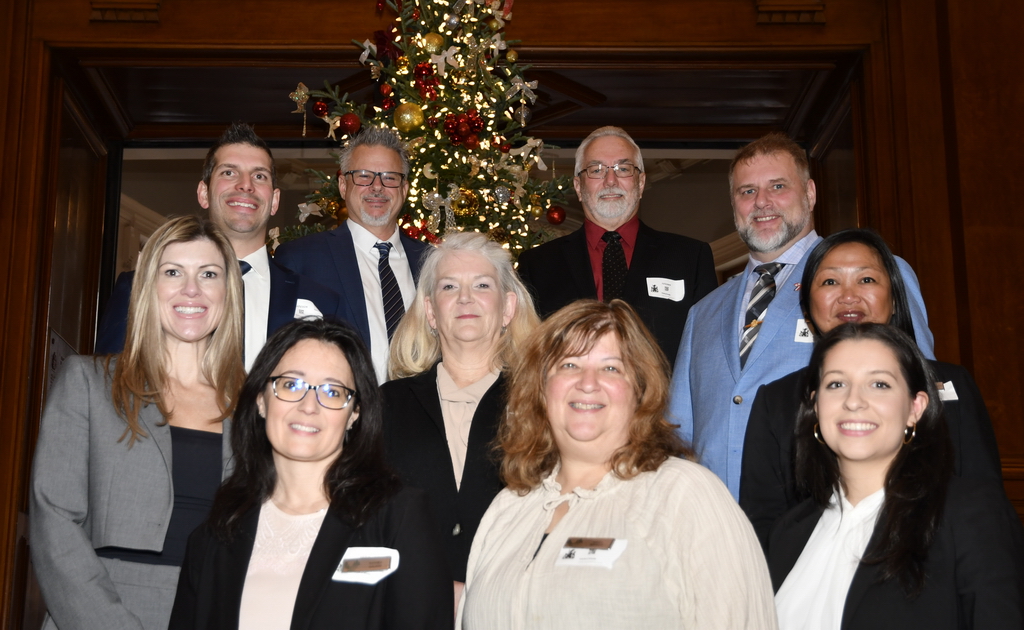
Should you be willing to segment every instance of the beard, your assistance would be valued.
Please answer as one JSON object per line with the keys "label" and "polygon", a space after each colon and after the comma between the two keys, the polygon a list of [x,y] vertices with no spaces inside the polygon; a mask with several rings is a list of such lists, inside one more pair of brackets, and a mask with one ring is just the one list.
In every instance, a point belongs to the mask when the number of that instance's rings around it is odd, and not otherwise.
{"label": "beard", "polygon": [[736,225],[738,235],[752,253],[767,253],[776,251],[797,238],[807,226],[810,220],[810,208],[805,198],[801,203],[802,212],[796,218],[781,214],[782,226],[773,233],[762,233],[755,229],[754,222],[758,215],[752,214],[748,216],[746,225]]}
{"label": "beard", "polygon": [[[627,219],[633,214],[637,207],[640,199],[639,189],[634,187],[630,192],[616,186],[604,188],[595,193],[585,192],[583,196],[583,204],[586,210],[605,221],[621,219]],[[619,199],[601,199],[601,194],[610,193],[621,195]]]}
{"label": "beard", "polygon": [[[375,215],[368,212],[361,207],[355,208],[349,208],[350,212],[354,211],[358,216],[362,224],[369,227],[383,227],[393,223],[397,220],[391,216],[395,213],[389,211],[379,215]],[[385,199],[385,197],[375,197],[375,199]]]}

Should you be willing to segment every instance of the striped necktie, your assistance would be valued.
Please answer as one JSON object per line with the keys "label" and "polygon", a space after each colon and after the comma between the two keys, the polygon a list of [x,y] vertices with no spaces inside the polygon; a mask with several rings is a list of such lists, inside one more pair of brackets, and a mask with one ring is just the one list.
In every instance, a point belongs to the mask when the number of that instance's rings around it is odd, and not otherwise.
{"label": "striped necktie", "polygon": [[378,243],[374,246],[380,253],[378,268],[380,279],[384,312],[388,339],[390,341],[397,326],[405,312],[403,300],[400,288],[389,263],[389,253],[392,243]]}
{"label": "striped necktie", "polygon": [[756,267],[755,271],[760,275],[753,288],[745,317],[744,327],[740,343],[740,360],[741,368],[745,366],[746,359],[758,334],[761,323],[761,318],[776,294],[776,286],[774,277],[783,266],[783,263],[766,263]]}

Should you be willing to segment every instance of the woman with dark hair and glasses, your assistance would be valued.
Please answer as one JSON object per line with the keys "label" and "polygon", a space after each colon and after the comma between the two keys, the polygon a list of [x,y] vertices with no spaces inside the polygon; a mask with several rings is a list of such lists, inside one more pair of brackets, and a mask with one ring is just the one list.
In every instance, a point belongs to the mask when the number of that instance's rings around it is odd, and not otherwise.
{"label": "woman with dark hair and glasses", "polygon": [[[894,256],[880,236],[867,229],[850,229],[833,234],[819,242],[809,255],[800,284],[800,303],[809,328],[815,336],[825,334],[843,323],[869,322],[890,324],[914,339],[905,284]],[[769,532],[776,519],[806,497],[798,488],[793,472],[793,433],[807,369],[802,369],[761,387],[753,404],[745,435],[739,501],[754,526],[763,547],[767,550]],[[949,428],[954,449],[953,472],[955,476],[984,479],[1001,484],[1001,468],[994,432],[982,397],[969,373],[961,366],[930,360],[930,366],[938,380],[938,393]]]}
{"label": "woman with dark hair and glasses", "polygon": [[260,353],[240,395],[232,440],[236,467],[218,493],[209,521],[190,537],[170,627],[190,630],[238,628],[431,629],[452,627],[451,580],[442,545],[431,524],[425,496],[419,490],[405,489],[384,462],[381,434],[381,402],[370,356],[355,331],[342,323],[320,320],[295,320],[274,334]]}
{"label": "woman with dark hair and glasses", "polygon": [[953,476],[953,449],[932,370],[911,338],[893,326],[870,324],[843,324],[824,336],[813,350],[795,432],[796,479],[809,498],[780,518],[771,534],[768,553],[780,625],[783,630],[992,629],[1024,628],[1024,540],[1020,521],[998,483]]}

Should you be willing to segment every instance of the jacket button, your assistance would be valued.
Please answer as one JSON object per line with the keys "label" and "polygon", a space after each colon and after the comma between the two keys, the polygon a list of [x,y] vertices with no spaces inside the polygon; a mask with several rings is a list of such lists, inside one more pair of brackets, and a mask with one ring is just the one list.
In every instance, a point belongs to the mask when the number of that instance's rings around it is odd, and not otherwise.
{"label": "jacket button", "polygon": [[742,396],[736,395],[738,396],[734,396],[733,400],[734,404],[738,405],[742,404],[743,400]]}
{"label": "jacket button", "polygon": [[462,530],[461,525],[457,523],[453,528],[452,533],[453,536],[459,536]]}

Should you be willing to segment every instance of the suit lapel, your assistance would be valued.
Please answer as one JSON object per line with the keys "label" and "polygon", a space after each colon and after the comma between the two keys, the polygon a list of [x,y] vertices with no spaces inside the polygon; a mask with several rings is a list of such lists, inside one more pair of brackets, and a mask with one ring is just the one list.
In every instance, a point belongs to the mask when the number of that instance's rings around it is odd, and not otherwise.
{"label": "suit lapel", "polygon": [[491,465],[491,454],[490,443],[494,441],[502,409],[505,402],[505,374],[501,374],[481,399],[473,418],[470,430],[462,479],[458,493],[473,496],[468,490],[475,486],[484,486],[489,476],[493,474],[489,472]]}
{"label": "suit lapel", "polygon": [[224,560],[217,563],[217,570],[222,574],[216,583],[220,588],[213,595],[215,606],[219,611],[216,616],[220,621],[220,627],[238,627],[241,601],[249,563],[251,559],[260,513],[260,507],[255,507],[242,517],[237,532],[230,543],[224,546]]}
{"label": "suit lapel", "polygon": [[[869,588],[879,580],[879,567],[875,565],[867,565],[861,562],[857,568],[850,586],[844,606],[841,624],[841,628],[845,629],[849,627],[850,620],[864,598]],[[865,555],[879,543],[880,533],[877,523],[866,548]]]}
{"label": "suit lapel", "polygon": [[[572,280],[572,286],[576,288],[576,293],[572,300],[584,298],[596,299],[597,292],[586,242],[585,231],[582,227],[566,237],[565,246],[562,251],[562,260],[563,266]],[[552,269],[550,273],[557,273],[558,269]]]}
{"label": "suit lapel", "polygon": [[329,233],[331,237],[328,241],[332,257],[343,292],[343,299],[348,300],[349,311],[354,317],[355,321],[351,322],[356,328],[364,333],[366,341],[369,348],[369,325],[361,277],[359,271],[359,266],[351,234],[346,221],[337,228]]}
{"label": "suit lapel", "polygon": [[747,274],[744,272],[727,281],[726,287],[730,282],[734,284],[732,288],[734,295],[731,300],[723,300],[720,306],[729,306],[728,310],[722,311],[715,317],[719,326],[725,327],[724,334],[718,336],[722,341],[722,350],[734,382],[739,382],[741,374],[741,368],[739,362],[739,343],[740,337],[738,313],[745,313],[744,293]]}
{"label": "suit lapel", "polygon": [[146,433],[152,438],[160,453],[167,471],[167,479],[171,480],[173,475],[172,458],[172,439],[169,425],[165,423],[157,405],[152,403],[145,403],[139,415],[139,421]]}
{"label": "suit lapel", "polygon": [[276,264],[271,257],[269,267],[271,276],[267,333],[268,337],[275,331],[286,324],[294,318],[295,306],[298,296],[298,283],[296,277],[287,273]]}
{"label": "suit lapel", "polygon": [[824,511],[821,507],[808,500],[798,508],[798,512],[793,516],[791,525],[773,532],[770,538],[768,558],[774,590],[777,592],[799,558]]}
{"label": "suit lapel", "polygon": [[[772,346],[771,340],[778,335],[796,335],[796,321],[802,317],[799,301],[799,291],[795,290],[795,285],[802,277],[806,256],[800,262],[796,264],[784,284],[776,287],[776,295],[770,304],[748,358],[747,364],[749,365],[757,361],[766,348]],[[744,313],[747,305],[742,305]],[[738,355],[738,340],[737,342],[737,357]]]}
{"label": "suit lapel", "polygon": [[419,274],[425,249],[421,242],[406,236],[400,233],[400,240],[406,253],[414,281],[414,283],[418,283]]}
{"label": "suit lapel", "polygon": [[322,525],[312,548],[300,582],[293,611],[291,630],[302,630],[310,627],[313,614],[318,608],[318,603],[331,583],[332,577],[348,547],[353,532],[352,528],[341,521],[332,509],[328,508]]}
{"label": "suit lapel", "polygon": [[639,226],[632,257],[627,274],[625,283],[624,294],[629,302],[634,305],[644,304],[648,296],[646,281],[651,272],[652,264],[657,260],[658,250],[653,231],[641,222]]}
{"label": "suit lapel", "polygon": [[446,434],[436,381],[437,377],[437,363],[431,369],[412,378],[410,382],[410,388],[416,398],[439,431],[441,438],[445,439]]}

